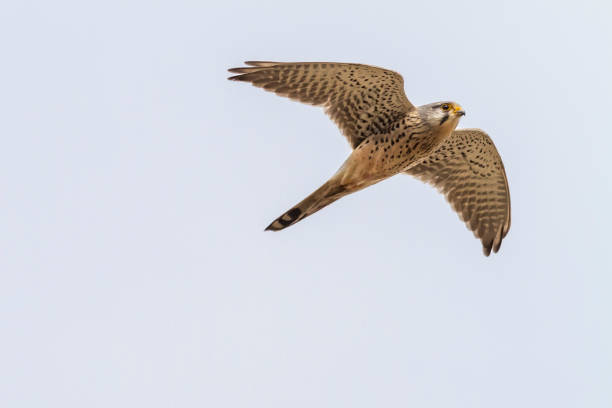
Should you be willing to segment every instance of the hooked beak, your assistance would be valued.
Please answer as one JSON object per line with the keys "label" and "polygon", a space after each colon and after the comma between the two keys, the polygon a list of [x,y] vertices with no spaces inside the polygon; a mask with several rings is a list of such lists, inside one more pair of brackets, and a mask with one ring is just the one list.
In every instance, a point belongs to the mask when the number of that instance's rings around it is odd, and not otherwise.
{"label": "hooked beak", "polygon": [[461,106],[455,105],[454,109],[455,113],[459,116],[464,116],[466,113]]}

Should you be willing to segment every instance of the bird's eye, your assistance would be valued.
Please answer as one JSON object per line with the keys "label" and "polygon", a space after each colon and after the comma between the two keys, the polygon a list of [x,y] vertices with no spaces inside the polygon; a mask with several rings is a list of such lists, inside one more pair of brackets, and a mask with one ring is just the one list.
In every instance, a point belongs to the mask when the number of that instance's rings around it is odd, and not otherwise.
{"label": "bird's eye", "polygon": [[450,107],[449,104],[443,104],[441,107],[443,111],[449,111]]}

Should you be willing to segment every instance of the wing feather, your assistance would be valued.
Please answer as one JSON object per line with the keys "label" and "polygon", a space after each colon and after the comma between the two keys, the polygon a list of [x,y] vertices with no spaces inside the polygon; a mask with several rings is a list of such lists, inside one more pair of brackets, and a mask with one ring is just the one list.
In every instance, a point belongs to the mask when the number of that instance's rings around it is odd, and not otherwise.
{"label": "wing feather", "polygon": [[510,196],[506,174],[501,158],[490,137],[481,129],[462,129],[456,131],[424,161],[405,172],[437,188],[448,200],[452,208],[482,242],[484,254],[488,256],[491,251],[498,252],[502,241],[510,229],[511,215]]}
{"label": "wing feather", "polygon": [[326,112],[338,126],[354,149],[363,140],[373,134],[385,132],[394,123],[414,108],[404,93],[402,77],[398,73],[378,67],[360,64],[317,62],[306,62],[286,63],[263,61],[246,61],[248,67],[230,68],[229,72],[240,74],[228,78],[231,80],[249,82],[258,87],[301,102],[324,107]]}

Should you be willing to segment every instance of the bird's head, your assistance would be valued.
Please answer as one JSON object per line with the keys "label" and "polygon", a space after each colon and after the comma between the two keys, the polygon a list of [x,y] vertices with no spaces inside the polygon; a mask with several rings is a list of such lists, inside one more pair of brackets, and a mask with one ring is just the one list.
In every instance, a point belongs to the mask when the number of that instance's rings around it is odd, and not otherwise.
{"label": "bird's head", "polygon": [[456,127],[461,117],[465,115],[465,112],[461,106],[454,102],[438,102],[421,106],[418,109],[421,117],[434,128],[440,128],[451,133]]}

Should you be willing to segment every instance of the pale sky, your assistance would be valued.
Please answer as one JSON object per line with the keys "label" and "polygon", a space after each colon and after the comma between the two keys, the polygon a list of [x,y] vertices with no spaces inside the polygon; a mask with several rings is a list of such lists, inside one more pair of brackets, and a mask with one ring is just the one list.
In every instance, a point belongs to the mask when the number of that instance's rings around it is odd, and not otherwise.
{"label": "pale sky", "polygon": [[[607,1],[436,1],[412,2],[251,1],[210,3],[199,1],[10,2],[0,11],[0,136],[0,407],[228,407],[303,408],[346,407],[581,407],[612,407],[612,263],[610,259],[612,189],[611,138],[612,6]],[[282,233],[262,231],[275,218],[321,185],[349,155],[349,145],[321,109],[290,101],[245,84],[227,81],[226,69],[256,60],[361,62],[393,69],[404,76],[407,96],[416,106],[440,100],[456,100],[468,111],[458,127],[480,127],[490,133],[505,163],[512,197],[512,227],[498,254],[483,257],[481,246],[435,189],[402,175],[342,199]]]}

